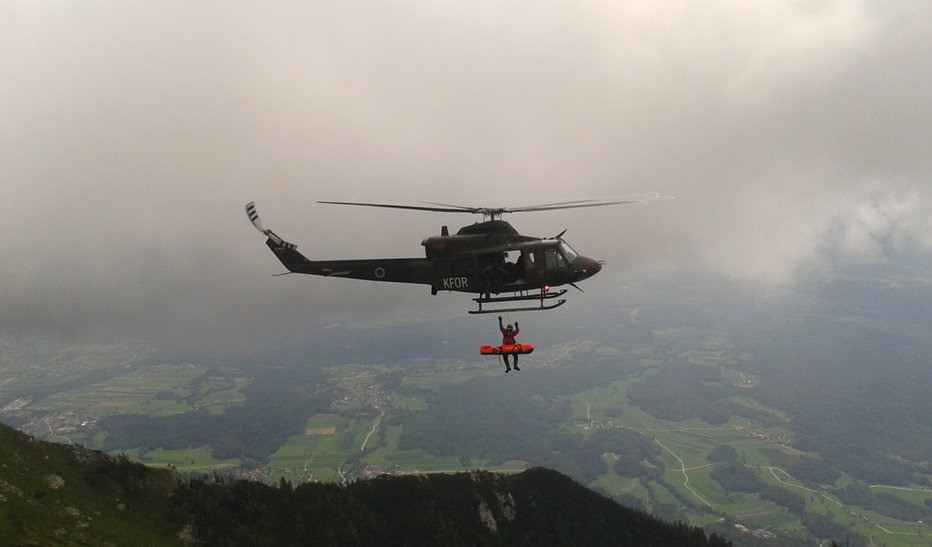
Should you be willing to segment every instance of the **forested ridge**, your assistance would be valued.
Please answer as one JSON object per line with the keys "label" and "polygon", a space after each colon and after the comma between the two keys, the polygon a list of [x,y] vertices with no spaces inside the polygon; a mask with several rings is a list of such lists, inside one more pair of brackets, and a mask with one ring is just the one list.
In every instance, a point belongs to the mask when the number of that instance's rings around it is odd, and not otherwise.
{"label": "forested ridge", "polygon": [[83,447],[42,442],[0,424],[0,535],[7,544],[252,545],[557,545],[727,546],[732,544],[693,526],[667,523],[636,510],[625,508],[557,472],[538,467],[512,476],[479,471],[446,475],[387,476],[345,485],[309,483],[295,487],[283,480],[275,487],[251,481],[209,477],[186,480],[171,470],[148,468],[123,456],[113,457]]}
{"label": "forested ridge", "polygon": [[731,544],[715,536],[708,537],[701,528],[678,524],[668,524],[639,511],[627,509],[557,472],[539,467],[512,476],[479,471],[468,473],[387,477],[353,483],[347,486],[310,483],[293,488],[283,481],[278,488],[241,480],[228,485],[213,481],[193,481],[182,488],[177,498],[186,515],[191,517],[194,534],[213,545],[238,544],[298,545],[303,544],[351,545],[366,544],[397,545],[562,545],[723,546]]}

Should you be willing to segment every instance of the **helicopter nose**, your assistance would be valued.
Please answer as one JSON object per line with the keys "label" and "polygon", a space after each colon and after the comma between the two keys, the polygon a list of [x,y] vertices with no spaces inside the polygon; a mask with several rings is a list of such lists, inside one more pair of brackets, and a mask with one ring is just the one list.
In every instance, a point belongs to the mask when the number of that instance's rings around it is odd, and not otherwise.
{"label": "helicopter nose", "polygon": [[584,277],[587,278],[593,276],[601,270],[602,266],[599,262],[593,259],[586,257],[580,257],[579,259],[584,271]]}

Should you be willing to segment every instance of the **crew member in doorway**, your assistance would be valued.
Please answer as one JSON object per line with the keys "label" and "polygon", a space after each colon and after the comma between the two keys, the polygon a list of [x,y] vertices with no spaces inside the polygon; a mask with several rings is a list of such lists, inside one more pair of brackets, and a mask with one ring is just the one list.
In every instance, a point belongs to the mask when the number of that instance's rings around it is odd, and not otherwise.
{"label": "crew member in doorway", "polygon": [[[511,368],[509,364],[509,354],[504,349],[505,346],[512,346],[516,344],[515,336],[520,332],[517,320],[513,327],[512,325],[504,326],[501,315],[498,318],[500,330],[503,336],[503,349],[502,353],[506,367],[506,373],[510,372]],[[518,354],[514,353],[512,356],[514,360],[514,368],[516,371],[520,371],[518,364]]]}

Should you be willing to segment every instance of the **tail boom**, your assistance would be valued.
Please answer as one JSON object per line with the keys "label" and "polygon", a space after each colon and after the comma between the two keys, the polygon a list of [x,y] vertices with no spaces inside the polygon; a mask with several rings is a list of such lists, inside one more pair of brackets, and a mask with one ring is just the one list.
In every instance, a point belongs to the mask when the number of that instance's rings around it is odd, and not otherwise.
{"label": "tail boom", "polygon": [[266,243],[275,255],[290,272],[296,273],[329,277],[341,277],[364,280],[421,284],[431,284],[432,276],[432,266],[427,258],[403,258],[340,260],[310,260],[294,248],[281,245],[270,237]]}
{"label": "tail boom", "polygon": [[360,259],[354,260],[326,260],[320,261],[310,260],[298,251],[296,245],[288,242],[263,225],[256,210],[254,202],[250,202],[245,207],[248,218],[257,229],[268,238],[266,244],[286,268],[289,272],[330,277],[341,277],[377,281],[423,284],[431,285],[433,268],[429,259],[423,258]]}

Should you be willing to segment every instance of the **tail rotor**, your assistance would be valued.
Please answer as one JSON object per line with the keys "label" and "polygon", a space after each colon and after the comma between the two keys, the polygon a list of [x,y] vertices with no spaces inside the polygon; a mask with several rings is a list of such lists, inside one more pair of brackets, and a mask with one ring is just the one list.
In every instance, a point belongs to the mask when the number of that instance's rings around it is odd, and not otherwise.
{"label": "tail rotor", "polygon": [[290,250],[295,250],[297,246],[284,240],[270,229],[266,229],[263,225],[256,210],[255,204],[254,202],[250,202],[244,207],[251,222],[256,228],[259,231],[266,236],[274,243],[280,247]]}

